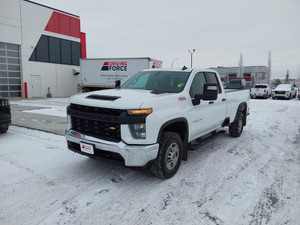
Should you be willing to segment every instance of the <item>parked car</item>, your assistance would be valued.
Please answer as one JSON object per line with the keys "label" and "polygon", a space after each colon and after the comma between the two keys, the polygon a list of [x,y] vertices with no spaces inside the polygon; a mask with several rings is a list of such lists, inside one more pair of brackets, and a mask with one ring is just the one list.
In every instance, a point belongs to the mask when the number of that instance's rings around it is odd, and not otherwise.
{"label": "parked car", "polygon": [[66,137],[69,149],[77,153],[96,158],[107,156],[122,162],[127,166],[134,167],[150,167],[153,174],[161,178],[170,178],[176,173],[182,160],[188,160],[188,146],[193,144],[196,140],[224,126],[229,126],[229,134],[233,137],[239,137],[245,125],[249,109],[249,90],[236,90],[232,89],[224,90],[219,74],[215,70],[203,69],[189,69],[183,68],[182,70],[174,69],[155,69],[140,71],[120,87],[115,89],[98,91],[72,96],[67,111],[69,124],[66,133]]}
{"label": "parked car", "polygon": [[294,87],[290,84],[279,84],[275,89],[272,94],[272,99],[281,98],[291,99],[296,97],[297,93],[297,92]]}
{"label": "parked car", "polygon": [[228,84],[225,89],[247,89],[246,87],[246,83],[245,79],[241,78],[238,78],[230,80]]}
{"label": "parked car", "polygon": [[0,98],[0,133],[3,133],[7,132],[8,128],[9,127],[11,123],[11,119],[10,104],[8,99],[6,99]]}
{"label": "parked car", "polygon": [[266,98],[267,98],[271,97],[272,93],[270,86],[267,84],[257,84],[252,88],[250,89],[251,93],[251,98],[261,97]]}

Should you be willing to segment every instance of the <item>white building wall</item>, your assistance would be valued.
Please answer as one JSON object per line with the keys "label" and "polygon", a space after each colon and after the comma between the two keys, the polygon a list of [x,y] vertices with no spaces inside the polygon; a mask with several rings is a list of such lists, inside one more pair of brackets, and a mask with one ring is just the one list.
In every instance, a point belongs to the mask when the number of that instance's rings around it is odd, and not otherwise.
{"label": "white building wall", "polygon": [[49,88],[53,97],[63,97],[70,96],[77,93],[77,85],[80,84],[80,76],[73,76],[73,68],[79,69],[79,66],[69,65],[65,65],[50,63],[28,61],[42,34],[80,42],[80,39],[75,38],[50,32],[44,30],[52,14],[53,10],[48,8],[33,4],[25,1],[21,1],[21,7],[23,31],[22,59],[23,71],[23,81],[28,83],[28,98],[35,97],[38,96],[33,96],[31,83],[32,75],[39,75],[41,78],[41,97],[46,97]]}
{"label": "white building wall", "polygon": [[44,30],[54,10],[52,9],[21,0],[0,0],[0,42],[16,44],[20,45],[21,55],[22,94],[24,98],[24,82],[27,82],[28,86],[28,97],[39,97],[33,95],[32,86],[32,76],[40,76],[40,97],[46,97],[49,87],[53,97],[63,97],[70,96],[77,93],[77,85],[79,85],[81,81],[80,75],[73,75],[73,68],[79,69],[79,66],[39,62],[29,61],[30,58],[40,38],[43,34],[46,35],[78,42],[80,42],[81,39],[46,31]]}
{"label": "white building wall", "polygon": [[19,0],[0,0],[0,35],[0,42],[4,42],[8,43],[19,44],[19,46],[22,42],[21,31],[20,6]]}

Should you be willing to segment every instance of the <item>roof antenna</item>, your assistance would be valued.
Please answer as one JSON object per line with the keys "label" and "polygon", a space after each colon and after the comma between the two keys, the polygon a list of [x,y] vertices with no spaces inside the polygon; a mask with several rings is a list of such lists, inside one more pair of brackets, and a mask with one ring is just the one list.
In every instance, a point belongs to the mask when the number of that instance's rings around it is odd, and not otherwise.
{"label": "roof antenna", "polygon": [[189,69],[185,66],[183,66],[182,70],[184,70]]}

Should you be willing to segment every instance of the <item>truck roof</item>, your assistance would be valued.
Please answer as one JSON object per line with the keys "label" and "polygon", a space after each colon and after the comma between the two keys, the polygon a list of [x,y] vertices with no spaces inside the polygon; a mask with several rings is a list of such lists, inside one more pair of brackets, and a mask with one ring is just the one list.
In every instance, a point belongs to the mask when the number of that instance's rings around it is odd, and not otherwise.
{"label": "truck roof", "polygon": [[200,68],[188,68],[184,70],[183,71],[182,67],[170,68],[170,67],[168,68],[160,68],[150,69],[146,69],[145,71],[149,70],[151,71],[155,70],[160,71],[170,71],[185,72],[192,72],[194,70],[198,70],[210,72],[218,72],[212,69]]}

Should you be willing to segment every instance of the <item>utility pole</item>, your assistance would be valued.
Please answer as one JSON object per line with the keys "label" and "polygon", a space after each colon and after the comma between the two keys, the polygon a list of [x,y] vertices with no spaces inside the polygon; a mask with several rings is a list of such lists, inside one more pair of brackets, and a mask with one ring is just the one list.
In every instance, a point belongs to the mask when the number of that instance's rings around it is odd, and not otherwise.
{"label": "utility pole", "polygon": [[188,50],[191,55],[191,69],[192,67],[192,56],[195,51],[195,49],[191,50],[193,51]]}
{"label": "utility pole", "polygon": [[243,72],[244,74],[243,68],[244,70],[243,65],[243,56],[241,52],[240,54],[239,69],[239,78],[243,78]]}
{"label": "utility pole", "polygon": [[271,51],[269,51],[268,54],[268,66],[267,77],[268,75],[267,79],[267,83],[270,84],[271,74],[271,70],[272,72],[271,68],[272,64],[271,55]]}
{"label": "utility pole", "polygon": [[179,59],[180,58],[175,58],[172,60],[171,67],[173,68],[174,61]]}

